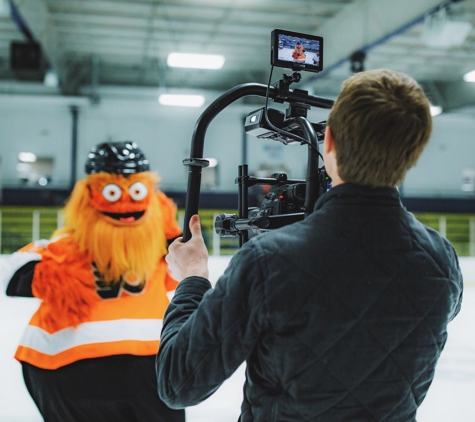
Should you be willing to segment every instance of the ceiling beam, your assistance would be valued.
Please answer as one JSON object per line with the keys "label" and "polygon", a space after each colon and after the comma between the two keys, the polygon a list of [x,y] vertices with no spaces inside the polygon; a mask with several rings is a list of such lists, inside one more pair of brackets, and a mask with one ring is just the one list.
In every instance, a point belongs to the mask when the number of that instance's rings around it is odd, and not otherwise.
{"label": "ceiling beam", "polygon": [[329,71],[346,63],[355,51],[370,49],[405,31],[417,22],[422,22],[423,16],[444,2],[440,0],[361,0],[350,4],[333,17],[325,22],[319,29],[319,33],[324,39],[324,70],[321,74],[317,74],[307,78],[306,83],[311,82],[323,76]]}
{"label": "ceiling beam", "polygon": [[64,64],[63,53],[59,40],[56,26],[46,4],[45,0],[13,0],[13,2],[26,25],[33,35],[35,40],[41,45],[42,51],[52,69],[57,73],[60,84],[61,90],[63,94],[74,94],[74,88],[69,83],[67,68]]}

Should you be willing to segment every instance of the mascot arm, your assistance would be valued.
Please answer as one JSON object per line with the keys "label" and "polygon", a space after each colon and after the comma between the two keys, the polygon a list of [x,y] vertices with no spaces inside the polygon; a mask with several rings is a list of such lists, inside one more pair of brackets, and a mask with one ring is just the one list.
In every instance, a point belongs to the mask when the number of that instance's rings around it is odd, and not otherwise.
{"label": "mascot arm", "polygon": [[86,254],[79,252],[77,245],[68,239],[62,239],[48,245],[47,249],[42,253],[42,260],[35,268],[32,286],[32,292],[34,296],[40,298],[48,311],[44,316],[46,325],[52,329],[59,329],[66,326],[76,326],[88,320],[92,308],[100,299],[96,292],[92,267],[91,263]]}
{"label": "mascot arm", "polygon": [[[176,204],[161,191],[157,191],[157,196],[162,210],[163,226],[168,245],[178,237],[182,235],[182,232],[178,224],[176,216],[177,210]],[[167,294],[170,300],[179,282],[171,276],[168,271],[165,259],[163,259],[160,264],[164,266],[165,272],[165,285],[166,291],[170,294]]]}
{"label": "mascot arm", "polygon": [[161,207],[162,213],[163,223],[163,227],[167,240],[172,241],[178,237],[181,236],[182,232],[178,224],[176,217],[177,208],[175,203],[162,192],[157,190],[157,196]]}

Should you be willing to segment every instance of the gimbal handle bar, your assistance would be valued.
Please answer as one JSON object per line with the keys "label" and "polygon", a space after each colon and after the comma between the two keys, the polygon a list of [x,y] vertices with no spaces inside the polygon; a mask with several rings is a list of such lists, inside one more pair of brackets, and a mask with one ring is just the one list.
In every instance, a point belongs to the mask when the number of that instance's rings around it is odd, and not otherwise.
{"label": "gimbal handle bar", "polygon": [[305,205],[304,203],[305,211],[305,215],[307,216],[312,213],[319,194],[318,161],[319,161],[318,148],[318,142],[317,137],[312,125],[305,117],[297,116],[295,120],[302,130],[308,142],[308,158],[307,171],[306,184]]}
{"label": "gimbal handle bar", "polygon": [[[204,140],[207,129],[211,121],[225,108],[242,97],[249,96],[257,96],[266,97],[268,86],[263,84],[251,83],[245,83],[232,88],[219,97],[207,107],[196,122],[192,138],[190,158],[183,160],[183,164],[189,167],[187,192],[185,206],[185,214],[183,232],[183,241],[186,242],[191,238],[191,233],[189,227],[189,222],[192,216],[198,213],[202,168],[210,165],[207,161],[203,160]],[[300,102],[321,108],[331,108],[333,104],[332,100],[309,95],[305,91],[297,90],[288,90],[284,95],[275,87],[271,85],[269,88],[269,97],[276,101],[283,102]]]}

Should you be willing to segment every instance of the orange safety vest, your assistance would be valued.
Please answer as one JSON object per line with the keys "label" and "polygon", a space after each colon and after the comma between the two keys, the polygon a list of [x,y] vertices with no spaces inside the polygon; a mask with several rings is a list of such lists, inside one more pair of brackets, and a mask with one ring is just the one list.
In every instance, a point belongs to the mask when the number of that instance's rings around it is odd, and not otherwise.
{"label": "orange safety vest", "polygon": [[[97,278],[97,271],[85,254],[78,251],[77,246],[67,235],[46,243],[42,241],[25,248],[15,254],[18,262],[37,260],[44,260],[52,256],[62,264],[60,277],[64,276],[64,282],[68,289],[73,291],[73,302],[79,306],[65,306],[60,294],[49,294],[54,300],[45,301],[41,294],[37,294],[40,288],[51,289],[46,280],[39,281],[36,269],[32,285],[34,295],[43,299],[38,309],[31,319],[22,337],[15,354],[16,359],[44,369],[55,369],[82,359],[94,358],[122,354],[145,356],[155,355],[158,349],[163,316],[178,282],[168,274],[166,260],[162,258],[143,286],[138,286],[132,274],[124,274],[119,283],[109,288],[104,288]],[[181,233],[177,224],[174,220],[166,229],[166,238],[173,238]],[[51,314],[56,314],[56,319],[51,323]],[[80,317],[75,316],[76,312],[82,313]]]}

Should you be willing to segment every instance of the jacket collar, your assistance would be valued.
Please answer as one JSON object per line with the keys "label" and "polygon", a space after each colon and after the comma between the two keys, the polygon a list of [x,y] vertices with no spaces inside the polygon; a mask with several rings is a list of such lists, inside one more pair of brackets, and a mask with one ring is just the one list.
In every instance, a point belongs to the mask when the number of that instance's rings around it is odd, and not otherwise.
{"label": "jacket collar", "polygon": [[362,185],[358,185],[351,183],[344,183],[332,188],[318,199],[315,205],[315,210],[319,209],[330,202],[335,202],[349,204],[367,204],[393,206],[402,206],[398,189],[395,187],[373,187]]}

